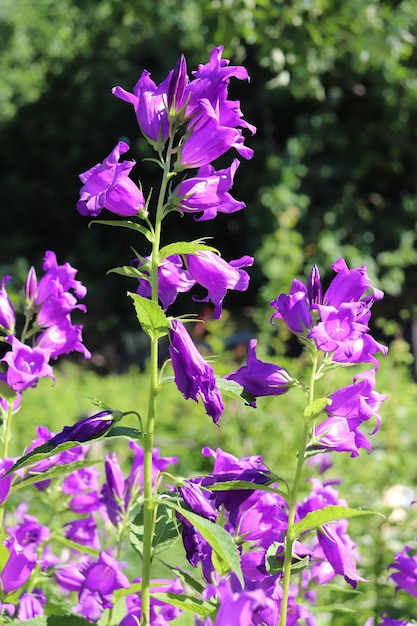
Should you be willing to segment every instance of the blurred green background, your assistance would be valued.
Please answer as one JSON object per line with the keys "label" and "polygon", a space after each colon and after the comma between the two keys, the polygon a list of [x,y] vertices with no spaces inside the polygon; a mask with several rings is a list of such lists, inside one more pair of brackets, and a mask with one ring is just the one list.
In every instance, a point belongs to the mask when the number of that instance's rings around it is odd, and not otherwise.
{"label": "blurred green background", "polygon": [[183,51],[190,71],[206,61],[214,45],[225,45],[224,57],[249,69],[251,84],[231,80],[231,97],[239,99],[246,119],[258,127],[257,135],[246,142],[256,151],[253,160],[242,163],[236,177],[234,195],[248,204],[244,211],[197,225],[190,216],[168,220],[165,230],[167,241],[180,237],[211,236],[227,260],[248,254],[256,256],[248,294],[230,294],[227,305],[237,318],[245,307],[260,307],[288,287],[295,275],[302,276],[314,262],[319,264],[323,276],[329,276],[331,262],[343,255],[351,266],[366,263],[372,278],[388,295],[378,309],[383,317],[397,319],[410,341],[417,287],[416,217],[417,213],[417,56],[416,49],[417,15],[414,0],[344,0],[308,0],[280,1],[257,0],[59,0],[1,0],[0,5],[0,183],[1,195],[0,266],[5,273],[15,265],[22,276],[29,265],[40,264],[45,249],[55,249],[61,262],[70,260],[89,289],[85,334],[93,348],[118,340],[120,325],[129,330],[131,308],[124,294],[133,284],[104,273],[109,267],[129,263],[137,241],[129,231],[117,233],[100,225],[91,232],[75,208],[80,186],[77,175],[103,159],[121,137],[128,140],[138,164],[133,172],[147,191],[157,184],[157,168],[142,159],[151,155],[146,143],[139,135],[133,109],[110,94],[115,84],[131,90],[145,67],[159,83]]}

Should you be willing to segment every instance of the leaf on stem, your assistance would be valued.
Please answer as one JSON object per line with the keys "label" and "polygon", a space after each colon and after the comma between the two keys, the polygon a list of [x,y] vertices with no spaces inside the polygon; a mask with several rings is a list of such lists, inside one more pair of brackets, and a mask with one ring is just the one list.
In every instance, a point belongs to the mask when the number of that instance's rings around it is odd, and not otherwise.
{"label": "leaf on stem", "polygon": [[339,505],[329,505],[329,506],[313,511],[309,512],[306,516],[289,528],[288,533],[289,539],[293,541],[303,533],[312,530],[318,529],[324,524],[338,520],[345,519],[365,515],[383,515],[374,509],[367,507],[352,508]]}
{"label": "leaf on stem", "polygon": [[143,330],[150,338],[155,340],[168,334],[169,324],[168,320],[162,308],[155,302],[132,292],[128,292],[128,295],[133,299],[137,317],[140,324]]}

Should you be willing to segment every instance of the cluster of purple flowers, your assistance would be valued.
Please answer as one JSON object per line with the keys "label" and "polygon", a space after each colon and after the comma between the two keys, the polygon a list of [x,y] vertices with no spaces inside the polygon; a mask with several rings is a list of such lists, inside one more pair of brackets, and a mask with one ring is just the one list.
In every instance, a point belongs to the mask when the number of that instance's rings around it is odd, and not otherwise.
{"label": "cluster of purple flowers", "polygon": [[[186,481],[179,489],[179,493],[186,507],[209,520],[220,522],[233,538],[241,553],[241,564],[244,580],[243,589],[236,576],[222,577],[217,574],[213,566],[211,547],[196,529],[181,515],[183,541],[188,560],[195,567],[201,563],[203,575],[208,583],[204,597],[215,599],[221,604],[215,622],[216,626],[259,624],[275,626],[279,620],[282,595],[282,567],[285,539],[288,523],[288,503],[280,493],[274,491],[274,478],[260,456],[239,459],[219,449],[203,448],[203,455],[214,458],[213,472],[206,476]],[[311,612],[298,601],[303,598],[307,604],[314,605],[317,597],[317,588],[334,580],[340,574],[353,588],[363,579],[356,570],[356,563],[359,558],[353,542],[347,533],[347,521],[340,519],[337,523],[325,524],[314,535],[295,543],[294,559],[302,563],[303,559],[309,562],[308,568],[300,570],[300,584],[292,586],[288,624],[297,624],[302,617],[309,626],[315,626],[317,622]],[[310,479],[311,490],[304,500],[297,504],[296,521],[302,520],[309,512],[318,510],[330,505],[347,505],[339,496],[332,482],[323,482],[318,479]],[[255,489],[214,490],[210,488],[220,483],[237,480],[253,483]],[[256,486],[269,485],[271,490],[256,490]],[[270,560],[273,556],[276,565],[271,568]],[[204,626],[213,623],[206,618]]]}
{"label": "cluster of purple flowers", "polygon": [[[9,555],[0,575],[0,610],[23,621],[44,614],[48,593],[53,593],[51,583],[56,584],[69,609],[93,623],[100,618],[104,610],[113,607],[113,591],[129,587],[130,583],[123,570],[126,566],[119,558],[117,547],[117,534],[132,516],[131,512],[143,496],[143,449],[132,440],[129,445],[132,456],[130,473],[124,478],[116,453],[107,454],[104,461],[104,481],[100,480],[101,473],[89,464],[82,466],[89,451],[89,445],[79,445],[33,464],[25,475],[23,470],[18,470],[20,480],[32,476],[40,477],[33,487],[43,493],[43,500],[56,508],[59,498],[59,509],[67,512],[61,527],[52,529],[41,524],[36,516],[29,514],[27,502],[20,502],[13,514],[7,512],[4,526],[7,536],[4,545]],[[73,433],[89,431],[89,424],[95,424],[94,416],[72,427],[72,433],[67,426],[62,433],[55,435],[44,427],[37,427],[37,437],[27,449],[26,453],[48,442],[58,445],[63,441],[70,441]],[[140,597],[132,593],[126,596],[126,615],[124,624],[136,623],[133,618],[140,609]],[[174,457],[161,457],[155,448],[152,463],[155,482],[162,471],[178,460]],[[174,618],[179,613],[166,604],[155,602],[153,609],[156,616],[161,611],[161,625]],[[53,466],[69,467],[61,479],[60,486],[41,476]],[[10,482],[3,478],[0,482],[0,492],[3,501],[7,499]],[[166,581],[170,591],[179,593],[182,589],[178,581]],[[113,527],[113,542],[108,540]],[[75,463],[81,465],[79,469],[72,469]]]}
{"label": "cluster of purple flowers", "polygon": [[[75,308],[85,312],[85,305],[78,303],[78,299],[84,298],[87,290],[82,283],[74,278],[77,272],[69,263],[58,265],[55,253],[51,251],[46,251],[42,268],[45,272],[38,282],[34,267],[29,270],[24,287],[24,304],[23,308],[24,322],[21,339],[18,339],[17,316],[6,290],[6,282],[12,277],[8,276],[3,278],[0,293],[0,330],[3,334],[2,340],[8,344],[8,350],[0,361],[7,365],[6,371],[0,374],[0,379],[16,392],[15,410],[20,402],[21,392],[30,387],[35,387],[40,377],[54,377],[50,361],[76,350],[87,358],[91,355],[82,342],[82,326],[72,323],[71,315]],[[6,411],[6,402],[0,398],[1,411]]]}

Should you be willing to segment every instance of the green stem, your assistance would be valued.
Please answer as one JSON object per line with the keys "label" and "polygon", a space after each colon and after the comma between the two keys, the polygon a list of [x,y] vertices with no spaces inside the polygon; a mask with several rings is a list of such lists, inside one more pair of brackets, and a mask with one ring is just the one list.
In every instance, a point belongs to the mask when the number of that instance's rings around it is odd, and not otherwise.
{"label": "green stem", "polygon": [[[156,412],[156,401],[158,393],[159,383],[158,354],[159,340],[156,336],[151,338],[149,396],[146,429],[144,436],[144,518],[141,603],[142,607],[141,626],[150,626],[150,594],[152,547],[156,510],[152,485],[152,458]],[[155,218],[155,227],[152,248],[150,274],[152,290],[152,300],[158,303],[158,273],[161,230],[165,198],[169,178],[174,135],[172,134],[168,144]]]}
{"label": "green stem", "polygon": [[[287,534],[285,542],[285,546],[283,570],[283,596],[281,604],[280,619],[279,626],[286,626],[287,621],[291,574],[292,565],[293,547],[296,538],[291,538],[291,530],[295,523],[295,517],[298,495],[301,484],[305,454],[305,449],[308,442],[310,427],[308,420],[304,417],[303,428],[298,449],[298,454],[297,463],[294,481],[289,500],[289,508]],[[308,402],[307,406],[313,402],[315,391],[315,383],[318,364],[318,352],[316,349],[312,355],[312,364],[308,396]]]}

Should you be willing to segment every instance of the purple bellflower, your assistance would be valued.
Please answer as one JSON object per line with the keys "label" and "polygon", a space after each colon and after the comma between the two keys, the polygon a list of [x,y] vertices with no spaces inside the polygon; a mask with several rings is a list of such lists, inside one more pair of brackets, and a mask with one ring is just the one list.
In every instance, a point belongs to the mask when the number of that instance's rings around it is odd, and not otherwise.
{"label": "purple bellflower", "polygon": [[396,583],[396,590],[402,589],[412,596],[417,598],[417,551],[410,546],[406,546],[403,550],[395,555],[394,562],[389,565],[387,569],[392,569],[396,570],[389,576]]}
{"label": "purple bellflower", "polygon": [[173,366],[176,385],[186,399],[191,398],[197,402],[200,395],[207,413],[217,425],[224,408],[220,392],[217,386],[213,369],[202,357],[184,326],[179,320],[172,320],[169,335],[170,339],[169,350]]}
{"label": "purple bellflower", "polygon": [[186,178],[179,186],[175,188],[171,200],[180,210],[186,213],[201,214],[193,218],[197,221],[202,221],[214,219],[218,212],[229,214],[242,209],[246,206],[244,202],[236,201],[229,192],[233,184],[234,176],[239,165],[238,159],[234,159],[230,167],[216,171],[213,166],[209,164],[200,168],[194,177]]}
{"label": "purple bellflower", "polygon": [[19,621],[28,621],[39,615],[40,616],[44,615],[44,607],[47,602],[47,598],[41,589],[35,588],[30,592],[25,592],[20,596],[19,601],[18,615],[17,616]]}
{"label": "purple bellflower", "polygon": [[[188,292],[194,286],[196,281],[191,276],[187,269],[183,268],[183,263],[180,255],[173,255],[164,259],[160,264],[158,268],[158,284],[159,296],[164,312],[176,299],[178,293]],[[138,287],[136,293],[144,297],[151,298],[151,286],[149,281],[144,278],[140,278]],[[149,276],[149,271],[145,273]]]}
{"label": "purple bellflower", "polygon": [[49,377],[56,381],[52,368],[48,363],[49,359],[49,352],[38,347],[32,348],[21,342],[14,336],[10,336],[8,340],[12,348],[0,361],[4,361],[8,366],[6,378],[8,385],[16,391],[22,391],[30,387],[34,387],[37,385],[39,378]]}
{"label": "purple bellflower", "polygon": [[125,480],[116,454],[114,452],[105,456],[105,470],[106,482],[103,484],[101,492],[101,500],[105,507],[109,518],[112,524],[117,527],[124,517],[125,511]]}
{"label": "purple bellflower", "polygon": [[219,255],[211,251],[202,251],[195,255],[185,255],[190,275],[197,283],[207,290],[207,296],[195,301],[202,302],[212,301],[214,307],[213,318],[216,319],[220,318],[222,313],[222,303],[228,289],[240,291],[244,291],[248,288],[249,282],[249,276],[247,272],[240,268],[251,266],[254,260],[253,257],[245,256],[239,259],[228,262],[224,261]]}
{"label": "purple bellflower", "polygon": [[79,176],[83,186],[80,192],[80,198],[77,204],[77,209],[81,214],[86,216],[97,217],[104,207],[113,213],[124,217],[137,215],[145,209],[145,201],[141,191],[128,175],[136,163],[135,161],[126,161],[119,163],[120,156],[129,150],[129,146],[121,140],[102,163],[97,164]]}
{"label": "purple bellflower", "polygon": [[41,348],[50,352],[50,358],[56,359],[60,356],[74,351],[82,354],[86,360],[91,358],[91,353],[83,343],[82,334],[82,326],[72,324],[69,316],[66,316],[53,325],[49,326],[44,332],[39,335],[36,341],[36,346]]}
{"label": "purple bellflower", "polygon": [[271,317],[271,321],[275,318],[282,319],[290,331],[297,335],[304,335],[312,327],[313,321],[311,311],[311,305],[307,288],[303,283],[296,279],[292,283],[291,289],[289,294],[280,294],[275,300],[271,302],[271,306],[277,310]]}
{"label": "purple bellflower", "polygon": [[[239,368],[236,372],[226,375],[225,378],[234,381],[243,386],[245,390],[255,398],[263,396],[270,396],[281,395],[287,392],[290,388],[292,379],[288,372],[283,368],[277,365],[259,360],[256,356],[256,351],[257,339],[252,339],[249,344],[246,365]],[[256,408],[256,401],[251,401],[250,405]]]}
{"label": "purple bellflower", "polygon": [[[150,605],[150,624],[157,626],[168,626],[168,623],[176,619],[181,614],[181,610],[160,600],[151,596]],[[129,594],[126,598],[127,613],[118,626],[137,626],[141,618],[141,599],[140,594]],[[183,594],[184,590],[179,579],[171,580],[155,579],[151,581],[150,592],[158,592],[176,594]],[[134,579],[132,583],[140,582],[140,579]]]}
{"label": "purple bellflower", "polygon": [[128,92],[119,86],[114,87],[112,90],[113,95],[133,105],[140,130],[150,143],[161,150],[168,136],[169,130],[168,112],[167,110],[168,102],[168,92],[170,89],[171,75],[169,74],[163,82],[158,87],[150,77],[150,73],[145,69],[135,86],[132,93]]}
{"label": "purple bellflower", "polygon": [[11,537],[3,543],[9,551],[9,556],[0,574],[0,585],[2,590],[5,595],[11,594],[23,587],[36,565],[37,559],[36,553],[30,549],[21,548],[18,543],[16,537]]}
{"label": "purple bellflower", "polygon": [[15,325],[15,315],[13,307],[7,293],[5,286],[7,282],[11,279],[11,276],[4,276],[1,283],[0,294],[0,328],[5,334],[10,335],[14,333]]}

